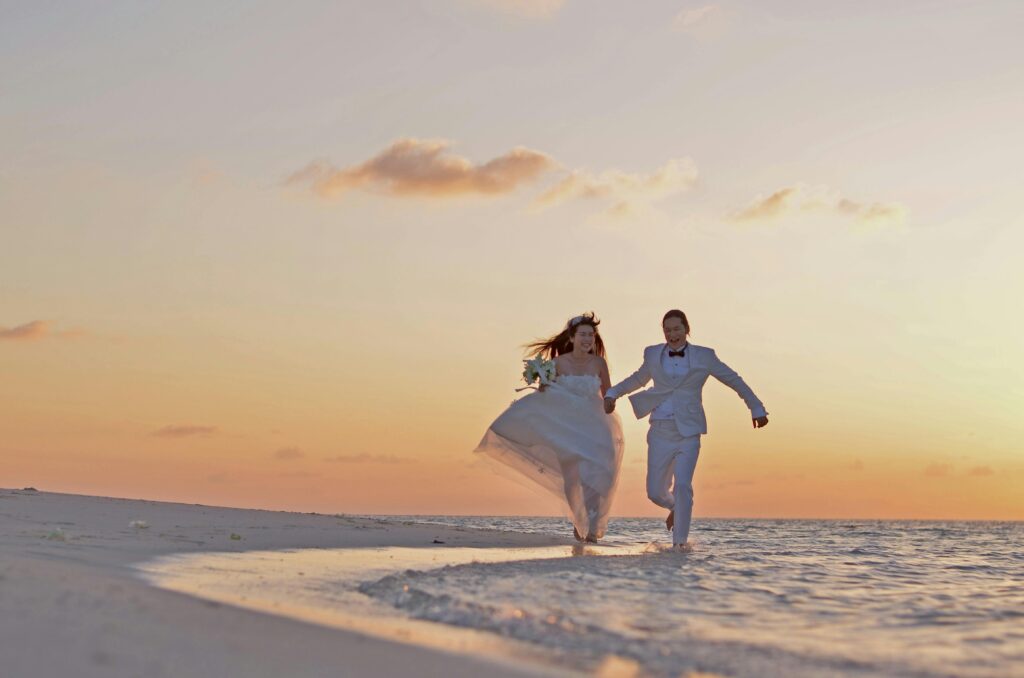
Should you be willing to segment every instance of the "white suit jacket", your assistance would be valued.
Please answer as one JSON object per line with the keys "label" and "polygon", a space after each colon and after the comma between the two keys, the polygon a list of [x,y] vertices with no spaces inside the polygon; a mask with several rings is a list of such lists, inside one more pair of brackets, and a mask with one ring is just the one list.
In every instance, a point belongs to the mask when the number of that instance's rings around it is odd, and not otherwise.
{"label": "white suit jacket", "polygon": [[735,391],[751,411],[752,419],[767,415],[762,403],[738,374],[719,359],[712,349],[691,344],[686,347],[691,367],[684,375],[677,377],[669,376],[663,369],[661,359],[665,343],[645,348],[643,364],[637,371],[613,387],[616,397],[638,390],[654,379],[651,387],[628,397],[638,420],[647,416],[665,400],[671,397],[675,417],[680,433],[685,436],[706,434],[708,429],[702,401],[702,389],[708,378],[712,376]]}

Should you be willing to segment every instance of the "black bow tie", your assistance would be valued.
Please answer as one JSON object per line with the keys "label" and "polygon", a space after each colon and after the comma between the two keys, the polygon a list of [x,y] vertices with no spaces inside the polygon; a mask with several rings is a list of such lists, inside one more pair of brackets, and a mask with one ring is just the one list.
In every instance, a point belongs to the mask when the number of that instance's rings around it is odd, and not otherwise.
{"label": "black bow tie", "polygon": [[685,346],[678,351],[669,350],[668,353],[669,357],[684,357],[685,355],[686,348]]}

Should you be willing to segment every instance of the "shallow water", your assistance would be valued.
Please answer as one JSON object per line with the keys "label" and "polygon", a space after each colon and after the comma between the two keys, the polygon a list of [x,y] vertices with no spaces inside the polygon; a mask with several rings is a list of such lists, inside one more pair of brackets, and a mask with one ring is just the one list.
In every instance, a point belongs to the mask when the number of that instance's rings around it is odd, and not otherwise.
{"label": "shallow water", "polygon": [[[845,521],[706,520],[695,523],[696,549],[683,555],[652,546],[665,541],[664,526],[652,519],[618,519],[611,523],[607,548],[588,550],[584,557],[572,557],[566,547],[496,553],[489,559],[462,549],[420,549],[417,564],[397,568],[323,570],[316,576],[283,575],[287,581],[274,587],[288,599],[321,611],[344,604],[340,594],[364,596],[405,616],[513,639],[543,650],[563,666],[594,671],[612,655],[638,667],[645,675],[674,676],[693,671],[742,676],[896,675],[901,676],[1024,676],[1024,523]],[[482,527],[559,534],[567,530],[564,520],[542,518],[418,517],[416,521],[462,527]],[[222,566],[245,569],[244,553],[243,559]]]}

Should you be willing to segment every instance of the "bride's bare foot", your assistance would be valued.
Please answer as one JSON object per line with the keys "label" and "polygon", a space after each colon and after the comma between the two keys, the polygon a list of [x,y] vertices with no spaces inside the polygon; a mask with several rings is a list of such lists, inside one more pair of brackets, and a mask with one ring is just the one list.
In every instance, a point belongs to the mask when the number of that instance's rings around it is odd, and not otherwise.
{"label": "bride's bare foot", "polygon": [[573,531],[574,537],[577,541],[583,542],[585,540],[574,525]]}
{"label": "bride's bare foot", "polygon": [[674,526],[674,511],[670,511],[665,522],[667,531],[672,531]]}

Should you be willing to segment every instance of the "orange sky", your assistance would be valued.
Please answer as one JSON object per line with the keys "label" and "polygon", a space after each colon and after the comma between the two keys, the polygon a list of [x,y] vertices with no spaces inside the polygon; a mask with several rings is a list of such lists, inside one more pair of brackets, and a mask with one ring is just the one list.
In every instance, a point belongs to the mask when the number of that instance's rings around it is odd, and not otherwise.
{"label": "orange sky", "polygon": [[[934,9],[926,2],[824,8],[796,2],[691,5],[453,0],[418,8],[399,3],[296,9],[260,2],[195,11],[173,6],[0,10],[0,116],[0,486],[319,512],[386,513],[553,514],[559,507],[474,460],[470,453],[490,422],[517,394],[522,344],[557,330],[574,314],[597,311],[615,382],[638,367],[643,347],[660,340],[659,318],[670,307],[688,311],[694,343],[713,346],[752,385],[771,413],[770,427],[754,432],[740,399],[713,381],[704,391],[710,424],[696,475],[696,516],[1024,519],[1024,321],[1015,313],[1024,284],[1018,148],[1024,147],[1024,53],[1013,27],[1014,2]],[[627,445],[615,515],[660,515],[644,496],[645,430],[622,406]]]}

